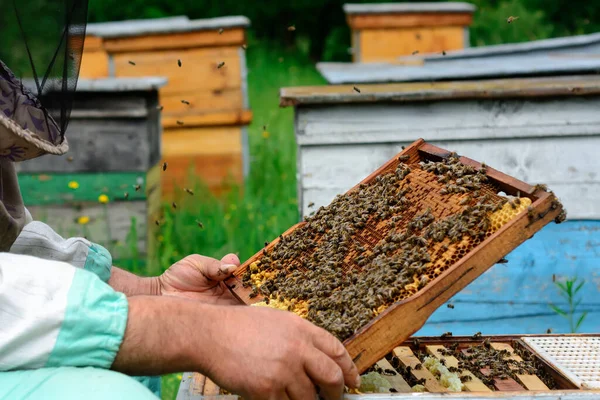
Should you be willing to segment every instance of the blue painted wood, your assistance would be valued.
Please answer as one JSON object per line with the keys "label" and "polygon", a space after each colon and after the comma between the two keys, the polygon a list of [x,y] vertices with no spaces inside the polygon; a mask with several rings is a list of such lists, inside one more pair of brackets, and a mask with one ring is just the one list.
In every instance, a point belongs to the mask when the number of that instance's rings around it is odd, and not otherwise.
{"label": "blue painted wood", "polygon": [[552,280],[553,273],[558,281],[575,276],[587,280],[578,296],[582,301],[579,309],[589,313],[579,331],[585,333],[600,332],[600,221],[568,221],[562,224],[550,224],[507,256],[508,264],[496,264],[448,302],[454,304],[454,309],[443,306],[434,313],[423,328],[414,335],[438,335],[449,330],[455,334],[469,335],[481,330],[484,334],[543,333],[550,327],[557,333],[569,333],[568,321],[551,310],[549,304],[554,303],[564,308],[565,304]]}

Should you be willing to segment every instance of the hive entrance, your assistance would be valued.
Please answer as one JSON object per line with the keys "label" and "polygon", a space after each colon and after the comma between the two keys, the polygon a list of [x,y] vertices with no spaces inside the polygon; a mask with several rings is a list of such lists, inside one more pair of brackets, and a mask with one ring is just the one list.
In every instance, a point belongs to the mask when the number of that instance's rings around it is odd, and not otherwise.
{"label": "hive entrance", "polygon": [[327,207],[322,207],[301,226],[281,237],[275,245],[267,247],[252,259],[247,269],[238,272],[245,286],[253,289],[249,295],[262,305],[290,310],[331,332],[343,341],[394,303],[407,299],[425,287],[509,221],[531,205],[531,198],[508,198],[498,195],[499,190],[486,175],[486,168],[464,165],[455,153],[442,160],[424,159],[418,151],[408,155],[402,155],[346,194],[339,196]]}

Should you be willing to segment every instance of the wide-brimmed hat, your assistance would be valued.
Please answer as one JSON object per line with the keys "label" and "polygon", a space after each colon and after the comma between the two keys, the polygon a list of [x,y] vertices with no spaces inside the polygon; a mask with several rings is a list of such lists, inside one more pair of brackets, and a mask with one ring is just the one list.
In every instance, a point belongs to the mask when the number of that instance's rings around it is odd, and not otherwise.
{"label": "wide-brimmed hat", "polygon": [[12,161],[21,161],[31,159],[47,153],[59,155],[65,153],[68,149],[67,141],[58,125],[34,94],[18,80],[9,68],[0,59],[0,157],[5,157]]}

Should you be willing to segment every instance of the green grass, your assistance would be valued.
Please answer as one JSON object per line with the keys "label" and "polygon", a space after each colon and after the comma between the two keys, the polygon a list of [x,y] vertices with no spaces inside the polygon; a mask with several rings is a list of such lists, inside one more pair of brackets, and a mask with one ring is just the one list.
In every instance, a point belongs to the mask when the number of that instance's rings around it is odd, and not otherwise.
{"label": "green grass", "polygon": [[[315,85],[325,83],[311,63],[300,51],[287,51],[280,48],[250,43],[247,53],[249,98],[254,117],[248,131],[251,161],[249,174],[243,187],[237,187],[224,198],[219,199],[209,193],[201,181],[191,177],[188,187],[193,187],[195,195],[191,197],[183,191],[176,211],[168,205],[164,205],[164,219],[161,224],[159,235],[158,266],[152,270],[163,270],[186,255],[196,253],[219,258],[230,252],[239,254],[240,259],[245,260],[264,246],[264,242],[272,240],[299,220],[296,191],[296,148],[293,126],[293,108],[279,108],[279,88],[288,86]],[[163,377],[163,399],[175,399],[181,375],[174,374]],[[137,273],[144,273],[143,267],[136,261],[129,260],[123,265]],[[130,253],[119,248],[119,254]],[[201,221],[204,227],[200,228],[196,221]],[[135,238],[131,237],[131,244],[135,244]]]}

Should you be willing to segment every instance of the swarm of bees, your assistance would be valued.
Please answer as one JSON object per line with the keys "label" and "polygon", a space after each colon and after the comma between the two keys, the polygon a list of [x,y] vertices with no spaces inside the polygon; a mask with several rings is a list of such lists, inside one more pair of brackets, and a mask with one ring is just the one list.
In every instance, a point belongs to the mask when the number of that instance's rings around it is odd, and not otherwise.
{"label": "swarm of bees", "polygon": [[267,298],[271,307],[285,307],[330,332],[341,340],[347,339],[394,303],[412,296],[441,274],[510,219],[525,209],[532,201],[525,197],[515,210],[508,203],[508,199],[497,194],[498,190],[488,181],[485,164],[478,168],[462,164],[458,155],[452,152],[445,160],[419,162],[406,155],[399,156],[396,166],[379,175],[368,184],[362,184],[346,194],[336,197],[329,206],[319,208],[314,215],[306,218],[304,224],[279,240],[272,248],[265,247],[260,257],[250,265],[242,276],[243,286],[253,288],[250,297]]}

